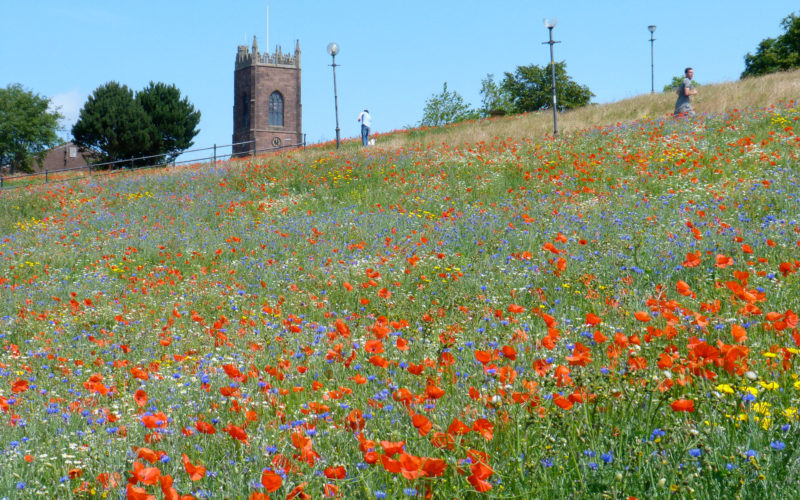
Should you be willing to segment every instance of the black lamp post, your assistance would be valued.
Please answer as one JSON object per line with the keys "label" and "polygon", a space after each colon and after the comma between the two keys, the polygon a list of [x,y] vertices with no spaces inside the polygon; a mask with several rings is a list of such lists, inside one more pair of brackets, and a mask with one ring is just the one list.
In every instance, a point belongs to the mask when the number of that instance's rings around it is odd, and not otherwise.
{"label": "black lamp post", "polygon": [[560,43],[560,41],[553,41],[553,29],[557,23],[557,19],[543,19],[544,24],[549,30],[549,42],[543,42],[543,44],[549,44],[550,46],[551,69],[552,85],[552,98],[553,120],[554,124],[553,126],[554,136],[558,137],[557,116],[557,108],[556,87],[555,68],[553,46],[556,43]]}
{"label": "black lamp post", "polygon": [[654,40],[653,35],[656,29],[656,25],[649,25],[648,28],[651,34],[650,43],[651,41],[651,94],[654,94],[654,43],[653,45]]}
{"label": "black lamp post", "polygon": [[335,107],[336,125],[336,141],[337,149],[341,148],[340,147],[340,130],[338,116],[338,99],[336,81],[336,73],[335,69],[337,65],[335,63],[335,57],[339,52],[339,48],[338,43],[332,42],[327,45],[327,51],[332,57],[332,61],[334,90]]}

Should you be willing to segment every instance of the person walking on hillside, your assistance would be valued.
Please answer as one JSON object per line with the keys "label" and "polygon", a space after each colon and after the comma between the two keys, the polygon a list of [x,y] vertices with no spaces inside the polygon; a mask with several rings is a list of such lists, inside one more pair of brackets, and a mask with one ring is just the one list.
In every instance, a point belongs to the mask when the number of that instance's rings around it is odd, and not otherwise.
{"label": "person walking on hillside", "polygon": [[690,96],[698,94],[698,92],[692,88],[692,80],[694,72],[692,68],[690,67],[685,69],[685,77],[677,91],[678,97],[675,105],[674,116],[687,116],[691,117],[696,115],[691,103]]}
{"label": "person walking on hillside", "polygon": [[365,148],[368,145],[370,129],[371,127],[371,116],[369,113],[368,109],[363,109],[365,110],[358,115],[358,120],[361,124],[361,131],[362,143]]}

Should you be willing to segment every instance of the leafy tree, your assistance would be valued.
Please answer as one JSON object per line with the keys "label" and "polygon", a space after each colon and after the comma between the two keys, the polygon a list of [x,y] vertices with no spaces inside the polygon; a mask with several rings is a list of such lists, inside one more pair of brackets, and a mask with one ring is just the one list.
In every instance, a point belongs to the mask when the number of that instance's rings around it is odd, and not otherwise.
{"label": "leafy tree", "polygon": [[766,38],[759,43],[755,54],[747,53],[745,57],[745,69],[741,76],[743,78],[787,70],[800,67],[800,18],[793,13],[782,20],[781,25],[784,32],[776,38]]}
{"label": "leafy tree", "polygon": [[[133,91],[126,86],[113,81],[97,88],[89,98],[80,113],[79,118],[71,130],[75,143],[82,148],[93,152],[98,160],[103,163],[145,156],[151,153],[154,145],[158,140],[151,120],[144,108],[135,100]],[[139,160],[139,165],[145,164],[146,160]]]}
{"label": "leafy tree", "polygon": [[180,153],[193,145],[192,139],[199,133],[197,126],[200,120],[200,114],[186,98],[181,99],[181,92],[173,85],[167,85],[160,82],[155,84],[151,81],[148,87],[136,94],[136,102],[142,107],[149,117],[155,131],[156,138],[150,150],[150,155],[165,154],[164,162],[172,162]]}
{"label": "leafy tree", "polygon": [[[89,98],[72,130],[74,142],[83,148],[94,152],[101,163],[137,158],[148,157],[132,162],[134,166],[150,165],[170,161],[193,144],[192,140],[198,133],[197,127],[201,115],[186,98],[182,98],[179,90],[173,85],[150,82],[149,86],[136,94],[126,86],[112,81],[96,89]],[[126,162],[123,166],[131,165]]]}
{"label": "leafy tree", "polygon": [[0,88],[0,165],[10,164],[11,174],[18,170],[26,172],[32,172],[32,163],[34,159],[41,161],[44,152],[58,142],[57,134],[58,122],[62,117],[57,111],[48,111],[50,100],[35,93],[24,90],[20,84],[9,85],[4,89]]}
{"label": "leafy tree", "polygon": [[482,104],[478,112],[481,117],[500,115],[504,115],[511,112],[511,105],[508,94],[503,91],[502,86],[495,82],[493,74],[488,74],[481,82],[481,88],[480,93],[482,97]]}
{"label": "leafy tree", "polygon": [[[503,92],[506,93],[511,104],[512,112],[518,113],[543,110],[552,108],[552,77],[549,65],[544,66],[530,65],[528,66],[518,66],[514,74],[506,72],[501,87]],[[594,95],[587,86],[578,84],[569,77],[566,71],[566,63],[562,61],[555,64],[556,93],[558,109],[563,110],[577,108],[589,104]]]}
{"label": "leafy tree", "polygon": [[471,109],[469,105],[465,103],[462,96],[455,91],[449,91],[445,82],[441,93],[432,95],[426,102],[420,126],[430,126],[434,127],[475,118],[477,113]]}
{"label": "leafy tree", "polygon": [[[685,77],[684,75],[677,75],[672,78],[671,82],[663,87],[663,92],[675,92],[682,84]],[[700,83],[693,79],[692,84],[693,87],[700,87],[701,85]]]}

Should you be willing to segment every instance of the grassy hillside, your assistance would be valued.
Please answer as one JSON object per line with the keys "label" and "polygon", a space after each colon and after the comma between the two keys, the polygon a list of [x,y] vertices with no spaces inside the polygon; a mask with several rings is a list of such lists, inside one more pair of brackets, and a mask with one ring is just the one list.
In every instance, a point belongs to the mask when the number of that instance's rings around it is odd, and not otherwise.
{"label": "grassy hillside", "polygon": [[[800,150],[798,102],[778,99],[777,88],[796,84],[781,75],[723,86],[703,85],[699,109],[715,101],[727,110],[689,120],[671,118],[672,96],[648,96],[564,114],[564,137],[545,137],[549,117],[536,114],[380,137],[378,148],[313,149],[278,156],[88,178],[0,193],[0,471],[0,497],[90,497],[301,498],[300,493],[358,498],[793,498],[800,480],[800,401],[798,307],[800,292]],[[722,105],[757,95],[775,106]],[[768,82],[769,94],[741,88]]]}
{"label": "grassy hillside", "polygon": [[[542,138],[553,131],[552,111],[548,111],[458,124],[432,130],[396,131],[378,137],[379,147],[391,148],[405,146],[419,142],[444,142],[451,145],[489,141],[496,137],[510,138],[516,140]],[[715,84],[703,84],[698,95],[691,97],[698,114],[719,114],[734,109],[758,108],[798,99],[800,95],[800,70],[778,73],[761,77]],[[649,117],[655,117],[672,113],[676,97],[675,92],[661,92],[654,94],[645,94],[606,104],[598,104],[559,114],[559,129],[562,134],[569,134],[586,129]],[[360,141],[349,141],[349,147],[360,147]]]}

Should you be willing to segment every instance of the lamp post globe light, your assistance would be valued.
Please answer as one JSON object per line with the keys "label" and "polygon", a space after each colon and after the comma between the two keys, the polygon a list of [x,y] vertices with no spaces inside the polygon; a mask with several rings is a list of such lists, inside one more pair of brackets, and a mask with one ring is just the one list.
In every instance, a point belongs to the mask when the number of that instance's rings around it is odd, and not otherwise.
{"label": "lamp post globe light", "polygon": [[650,40],[651,44],[651,94],[654,94],[654,46],[653,44],[654,40],[653,35],[656,29],[656,25],[649,25],[648,28],[651,34]]}
{"label": "lamp post globe light", "polygon": [[557,116],[557,108],[556,85],[553,45],[561,41],[553,41],[553,29],[557,23],[557,19],[555,18],[543,20],[544,25],[549,29],[549,41],[542,43],[550,45],[550,59],[552,83],[552,98],[553,120],[553,130],[554,136],[558,137]]}
{"label": "lamp post globe light", "polygon": [[335,56],[339,53],[340,49],[337,43],[332,42],[327,45],[327,52],[332,58],[333,77],[335,106],[336,128],[336,145],[338,150],[340,147],[340,130],[338,116],[338,99],[336,81],[336,69]]}

